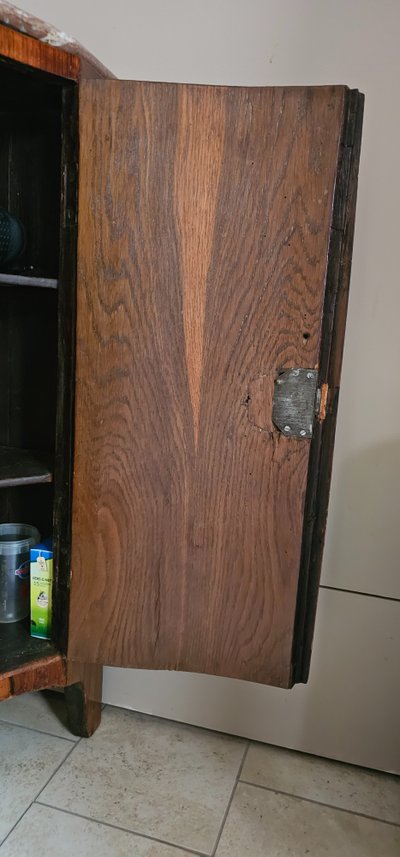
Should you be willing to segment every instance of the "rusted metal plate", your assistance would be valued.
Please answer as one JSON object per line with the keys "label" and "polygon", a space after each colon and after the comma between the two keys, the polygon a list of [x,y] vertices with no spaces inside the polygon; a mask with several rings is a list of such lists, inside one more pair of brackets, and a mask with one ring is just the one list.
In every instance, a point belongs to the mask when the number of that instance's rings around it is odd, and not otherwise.
{"label": "rusted metal plate", "polygon": [[312,369],[298,368],[293,368],[281,372],[275,382],[272,416],[273,421],[277,428],[286,436],[308,439],[312,437],[313,422],[316,409],[318,396],[317,385],[317,371]]}

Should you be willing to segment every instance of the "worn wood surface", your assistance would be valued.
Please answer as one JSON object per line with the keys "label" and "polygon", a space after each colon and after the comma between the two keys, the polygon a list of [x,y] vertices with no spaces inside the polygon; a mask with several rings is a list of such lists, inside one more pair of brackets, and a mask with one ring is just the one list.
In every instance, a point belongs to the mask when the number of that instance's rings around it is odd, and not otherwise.
{"label": "worn wood surface", "polygon": [[288,686],[291,682],[292,651],[310,442],[284,437],[272,426],[271,414],[262,426],[249,417],[250,391],[261,377],[267,402],[278,370],[295,366],[315,367],[318,363],[330,225],[346,93],[345,87],[255,89],[90,81],[82,85],[80,101],[80,167],[78,273],[76,428],[69,653],[72,658],[136,667],[186,669]]}
{"label": "worn wood surface", "polygon": [[0,701],[19,694],[36,691],[55,686],[64,687],[66,679],[66,670],[65,659],[59,654],[53,655],[42,658],[38,657],[27,662],[21,666],[12,668],[8,674],[0,672]]}
{"label": "worn wood surface", "polygon": [[[46,46],[52,46],[53,50],[62,49],[62,53],[75,54],[75,60],[73,67],[75,72],[79,71],[80,78],[111,78],[115,76],[75,39],[66,33],[61,31],[50,24],[17,7],[13,4],[0,0],[0,23],[18,31],[25,35],[41,42]],[[75,62],[79,59],[79,65]]]}
{"label": "worn wood surface", "polygon": [[65,697],[70,728],[73,734],[83,737],[90,737],[100,724],[101,717],[102,683],[103,670],[101,665],[73,663],[69,662],[67,669],[67,685],[65,689]]}
{"label": "worn wood surface", "polygon": [[10,60],[21,63],[29,67],[73,80],[78,80],[80,75],[80,60],[78,56],[30,37],[6,26],[0,25],[0,59],[4,57]]}
{"label": "worn wood surface", "polygon": [[293,646],[293,682],[304,682],[308,679],[327,517],[344,340],[349,290],[353,242],[364,101],[364,96],[354,89],[347,93],[345,120],[342,133],[337,180],[335,190],[332,226],[329,243],[327,276],[319,364],[321,392],[320,414],[324,418],[316,423],[311,446],[299,586],[299,590]]}

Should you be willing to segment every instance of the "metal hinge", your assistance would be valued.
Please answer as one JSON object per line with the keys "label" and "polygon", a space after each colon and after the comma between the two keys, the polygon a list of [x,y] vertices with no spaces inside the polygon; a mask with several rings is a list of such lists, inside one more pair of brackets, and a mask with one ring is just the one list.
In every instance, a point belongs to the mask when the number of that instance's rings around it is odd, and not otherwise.
{"label": "metal hinge", "polygon": [[279,373],[275,383],[272,415],[272,419],[277,428],[286,436],[308,439],[312,437],[314,419],[317,415],[321,419],[325,418],[327,394],[328,390],[326,383],[318,389],[318,373],[316,369],[293,368]]}

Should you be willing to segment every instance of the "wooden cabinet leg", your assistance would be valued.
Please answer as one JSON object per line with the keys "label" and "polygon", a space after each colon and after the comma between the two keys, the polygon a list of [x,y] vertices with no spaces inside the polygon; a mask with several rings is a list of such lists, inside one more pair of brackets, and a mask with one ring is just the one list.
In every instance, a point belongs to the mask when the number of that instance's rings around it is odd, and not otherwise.
{"label": "wooden cabinet leg", "polygon": [[68,663],[67,684],[64,690],[69,724],[72,733],[81,737],[90,737],[100,724],[101,716],[102,674],[103,669],[101,665],[90,664]]}

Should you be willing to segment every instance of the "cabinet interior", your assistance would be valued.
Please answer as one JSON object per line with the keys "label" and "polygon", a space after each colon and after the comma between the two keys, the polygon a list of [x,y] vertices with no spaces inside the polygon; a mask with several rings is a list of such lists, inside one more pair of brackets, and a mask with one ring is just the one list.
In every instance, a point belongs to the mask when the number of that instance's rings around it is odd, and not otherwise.
{"label": "cabinet interior", "polygon": [[[71,138],[71,128],[67,128],[66,94],[75,86],[63,79],[7,61],[0,61],[0,206],[23,222],[26,244],[19,257],[7,265],[0,265],[0,521],[35,524],[43,539],[56,530],[61,539],[60,524],[56,519],[69,462],[62,460],[69,441],[62,435],[68,428],[64,418],[69,399],[64,386],[72,382],[65,373],[68,345],[59,343],[65,321],[67,334],[71,327],[63,315],[65,302],[63,290],[73,289],[73,283],[63,278],[63,244],[65,228],[63,181],[68,150],[64,138]],[[30,618],[22,622],[0,625],[0,673],[25,659],[43,657],[51,647],[51,642],[30,639]],[[68,570],[58,567],[56,552],[54,577],[58,584]]]}

